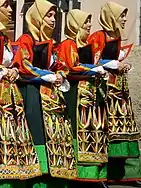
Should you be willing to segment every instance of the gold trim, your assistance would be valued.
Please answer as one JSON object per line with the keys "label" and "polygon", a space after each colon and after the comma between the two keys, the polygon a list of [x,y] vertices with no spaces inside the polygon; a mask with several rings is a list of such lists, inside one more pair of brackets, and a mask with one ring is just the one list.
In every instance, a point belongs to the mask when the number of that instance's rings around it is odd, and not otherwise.
{"label": "gold trim", "polygon": [[35,164],[35,165],[26,166],[24,165],[23,167],[21,166],[18,167],[17,165],[10,165],[12,166],[5,165],[7,166],[3,165],[0,165],[0,179],[27,179],[32,178],[37,176],[41,176],[42,175],[39,164]]}
{"label": "gold trim", "polygon": [[104,163],[108,162],[108,155],[104,154],[106,155],[102,154],[104,155],[96,153],[80,153],[79,151],[78,160],[80,162],[97,162]]}
{"label": "gold trim", "polygon": [[74,179],[78,177],[77,172],[77,170],[75,169],[72,170],[56,168],[54,167],[55,168],[50,167],[50,173],[52,177],[64,178],[67,179]]}

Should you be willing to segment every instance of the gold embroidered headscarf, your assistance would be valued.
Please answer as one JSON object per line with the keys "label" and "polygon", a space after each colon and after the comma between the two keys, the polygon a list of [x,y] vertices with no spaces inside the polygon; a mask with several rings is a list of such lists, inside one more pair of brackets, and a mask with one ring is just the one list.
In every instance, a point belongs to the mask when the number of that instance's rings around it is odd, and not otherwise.
{"label": "gold embroidered headscarf", "polygon": [[49,40],[51,37],[53,32],[53,28],[50,27],[44,19],[44,18],[48,12],[49,12],[51,8],[55,8],[56,11],[56,7],[55,5],[51,3],[46,0],[35,0],[35,1],[31,7],[29,9],[26,14],[26,19],[28,26],[28,28],[32,35],[34,39],[38,41],[42,41]]}
{"label": "gold embroidered headscarf", "polygon": [[68,38],[76,41],[77,47],[82,47],[86,45],[86,44],[87,43],[82,41],[82,37],[85,31],[83,28],[83,26],[88,17],[91,17],[91,14],[90,14],[78,9],[73,9],[68,12],[67,17],[65,29],[65,36]]}
{"label": "gold embroidered headscarf", "polygon": [[0,31],[5,30],[7,25],[8,24],[10,20],[8,19],[7,15],[4,14],[1,10],[2,5],[5,3],[5,0],[0,0]]}
{"label": "gold embroidered headscarf", "polygon": [[103,28],[105,30],[109,32],[115,32],[115,33],[120,36],[116,36],[118,37],[121,37],[122,40],[125,40],[126,38],[124,33],[123,30],[118,22],[118,19],[123,12],[127,13],[128,9],[127,8],[113,2],[109,2],[105,4],[104,4],[102,8],[101,9],[100,14],[98,20],[100,24]]}

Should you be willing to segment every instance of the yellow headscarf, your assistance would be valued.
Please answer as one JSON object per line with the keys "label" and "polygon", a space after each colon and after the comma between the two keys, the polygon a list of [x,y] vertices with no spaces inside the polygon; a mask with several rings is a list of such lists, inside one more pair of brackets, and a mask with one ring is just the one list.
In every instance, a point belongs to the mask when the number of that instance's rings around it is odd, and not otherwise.
{"label": "yellow headscarf", "polygon": [[5,2],[5,0],[0,0],[0,31],[5,30],[7,25],[9,22],[10,21],[6,15],[2,12],[1,13],[1,8],[2,6]]}
{"label": "yellow headscarf", "polygon": [[90,15],[91,18],[91,14],[90,14],[78,9],[73,9],[68,12],[67,17],[65,29],[65,36],[68,38],[76,41],[77,47],[82,47],[87,44],[81,40],[81,36],[83,36],[84,31],[83,26],[85,22]]}
{"label": "yellow headscarf", "polygon": [[103,28],[105,30],[109,32],[114,32],[118,31],[117,35],[120,35],[116,37],[121,37],[122,40],[126,40],[124,39],[126,38],[124,33],[123,30],[118,22],[118,19],[123,12],[125,11],[125,14],[128,10],[127,8],[113,2],[109,2],[105,4],[101,9],[100,14],[98,20],[100,24]]}
{"label": "yellow headscarf", "polygon": [[28,26],[28,28],[32,35],[34,39],[38,41],[42,41],[49,40],[51,38],[53,31],[53,30],[44,20],[45,15],[49,12],[50,9],[54,7],[56,10],[56,6],[55,5],[51,3],[46,0],[35,0],[35,1],[31,7],[29,9],[26,14],[26,19]]}

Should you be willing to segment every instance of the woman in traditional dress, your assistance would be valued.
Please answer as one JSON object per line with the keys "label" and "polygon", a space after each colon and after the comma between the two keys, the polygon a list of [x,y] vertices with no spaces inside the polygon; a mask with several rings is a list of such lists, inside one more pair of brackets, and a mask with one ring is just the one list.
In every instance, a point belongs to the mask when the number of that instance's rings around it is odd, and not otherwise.
{"label": "woman in traditional dress", "polygon": [[[122,71],[112,71],[108,68],[109,74],[109,78],[107,84],[108,90],[107,101],[108,123],[109,146],[108,153],[109,158],[108,163],[108,180],[114,180],[127,181],[136,180],[141,178],[141,168],[139,158],[140,154],[139,152],[138,139],[140,138],[140,134],[136,125],[132,108],[131,98],[129,92],[127,77],[127,73],[130,69],[132,65],[122,62],[123,66]],[[125,24],[127,20],[126,17],[128,9],[122,6],[112,2],[107,2],[101,9],[98,21],[104,30],[98,31],[89,36],[88,41],[93,47],[93,53],[96,57],[95,62],[97,65],[100,59],[107,60],[116,60],[120,59],[121,50],[121,41],[125,39],[125,35],[123,31]]]}
{"label": "woman in traditional dress", "polygon": [[[64,71],[60,70],[56,74],[51,70],[53,69],[54,71],[55,57],[52,53],[53,45],[54,41],[51,39],[52,33],[55,27],[56,6],[53,4],[45,0],[36,0],[26,13],[26,18],[29,34],[23,34],[13,45],[15,55],[13,63],[19,70],[20,78],[21,80],[18,85],[23,95],[25,107],[25,111],[35,146],[38,154],[42,172],[45,176],[39,179],[35,179],[29,183],[31,187],[35,186],[40,187],[57,187],[55,186],[64,187],[65,185],[65,181],[60,178],[69,179],[73,179],[77,177],[77,173],[73,145],[73,140],[70,120],[67,116],[66,105],[61,90],[62,88],[64,91],[64,85],[60,84],[68,83],[65,79]],[[51,176],[57,178],[50,178]]]}
{"label": "woman in traditional dress", "polygon": [[7,187],[5,188],[14,187],[17,185],[21,186],[25,183],[14,179],[27,179],[33,177],[40,176],[41,172],[39,162],[35,150],[33,146],[33,142],[30,133],[25,116],[23,104],[23,100],[20,92],[15,82],[19,76],[18,69],[13,67],[12,64],[13,54],[9,39],[5,34],[7,24],[11,21],[11,17],[12,11],[9,0],[0,0],[0,180],[0,188]]}
{"label": "woman in traditional dress", "polygon": [[[69,71],[69,73],[67,77],[69,81],[71,86],[70,91],[64,93],[68,107],[68,112],[71,118],[73,127],[74,141],[76,148],[77,157],[78,177],[76,180],[84,182],[91,182],[104,181],[107,176],[106,164],[108,159],[107,154],[107,123],[105,107],[105,97],[102,92],[101,87],[104,81],[102,77],[105,73],[101,67],[95,68],[91,61],[86,64],[81,62],[79,58],[78,49],[79,47],[83,47],[87,45],[86,39],[90,33],[91,25],[91,15],[81,10],[74,9],[68,12],[66,20],[65,35],[67,39],[61,43],[56,51],[57,61],[62,63],[66,66]],[[84,49],[84,57],[86,52]]]}

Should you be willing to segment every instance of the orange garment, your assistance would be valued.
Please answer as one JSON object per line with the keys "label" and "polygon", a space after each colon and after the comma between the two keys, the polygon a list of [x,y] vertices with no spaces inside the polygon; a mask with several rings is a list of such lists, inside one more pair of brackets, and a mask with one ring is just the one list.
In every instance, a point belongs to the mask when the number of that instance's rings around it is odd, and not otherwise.
{"label": "orange garment", "polygon": [[102,53],[105,46],[105,43],[108,42],[115,40],[119,40],[118,44],[119,48],[119,52],[120,51],[121,45],[121,40],[117,38],[113,39],[112,39],[105,34],[107,33],[103,33],[106,31],[100,30],[98,31],[97,31],[93,33],[89,36],[87,42],[88,40],[88,44],[92,44],[92,50],[93,54],[94,64],[98,64],[98,62],[101,58]]}
{"label": "orange garment", "polygon": [[83,72],[91,69],[84,67],[79,64],[82,62],[79,62],[79,58],[77,49],[77,45],[76,45],[75,41],[71,40],[72,39],[68,39],[66,40],[65,40],[59,45],[57,49],[53,50],[56,52],[57,58],[57,63],[61,63],[60,62],[65,65],[70,72]]}
{"label": "orange garment", "polygon": [[52,40],[48,40],[43,42],[34,42],[31,36],[27,34],[23,34],[16,42],[12,43],[14,53],[15,57],[14,55],[13,65],[19,68],[20,73],[24,75],[24,74],[34,76],[36,76],[36,73],[31,69],[28,68],[30,67],[26,65],[28,64],[32,66],[33,56],[33,47],[36,45],[45,44],[45,43],[49,45],[48,50],[48,61],[45,68],[48,69],[49,65],[50,65],[50,61],[51,57],[53,44]]}

